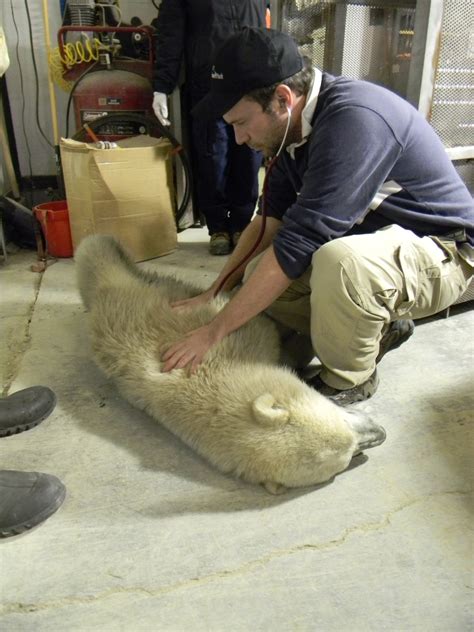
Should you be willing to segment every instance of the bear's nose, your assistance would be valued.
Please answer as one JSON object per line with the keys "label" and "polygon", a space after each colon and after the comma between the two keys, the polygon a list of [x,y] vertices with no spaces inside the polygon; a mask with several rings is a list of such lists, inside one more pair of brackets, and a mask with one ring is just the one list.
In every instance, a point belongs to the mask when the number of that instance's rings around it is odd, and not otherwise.
{"label": "bear's nose", "polygon": [[356,453],[363,451],[363,450],[375,447],[381,444],[385,441],[386,437],[386,433],[385,429],[381,425],[373,424],[370,428],[366,428],[359,436],[359,440],[356,449]]}

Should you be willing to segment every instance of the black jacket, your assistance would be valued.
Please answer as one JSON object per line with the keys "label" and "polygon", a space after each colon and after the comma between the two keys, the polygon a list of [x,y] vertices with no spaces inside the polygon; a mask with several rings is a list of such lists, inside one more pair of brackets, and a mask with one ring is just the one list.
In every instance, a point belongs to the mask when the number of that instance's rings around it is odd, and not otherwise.
{"label": "black jacket", "polygon": [[265,26],[265,15],[267,2],[263,0],[163,0],[159,8],[156,59],[154,74],[154,90],[170,94],[177,84],[182,57],[185,56],[186,79],[191,93],[195,99],[202,97],[209,90],[212,61],[215,49],[231,35],[246,26],[261,27]]}

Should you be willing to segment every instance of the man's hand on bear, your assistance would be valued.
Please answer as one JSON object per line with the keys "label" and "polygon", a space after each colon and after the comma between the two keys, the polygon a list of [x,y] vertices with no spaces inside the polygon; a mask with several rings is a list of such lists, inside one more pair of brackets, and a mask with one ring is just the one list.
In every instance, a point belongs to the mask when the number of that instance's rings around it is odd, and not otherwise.
{"label": "man's hand on bear", "polygon": [[225,334],[221,334],[213,322],[191,331],[181,340],[171,345],[161,358],[164,363],[162,367],[162,372],[167,372],[174,369],[187,367],[190,374],[194,373],[208,351],[223,338]]}
{"label": "man's hand on bear", "polygon": [[176,301],[171,304],[172,308],[178,309],[185,308],[194,308],[200,305],[203,305],[211,301],[214,296],[214,291],[212,287],[202,293],[190,298],[183,299]]}

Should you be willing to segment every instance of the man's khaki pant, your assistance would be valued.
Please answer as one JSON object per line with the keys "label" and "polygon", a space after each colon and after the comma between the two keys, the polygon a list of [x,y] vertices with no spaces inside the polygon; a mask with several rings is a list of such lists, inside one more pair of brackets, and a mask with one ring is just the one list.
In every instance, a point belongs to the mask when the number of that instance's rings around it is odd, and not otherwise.
{"label": "man's khaki pant", "polygon": [[[371,234],[343,237],[327,243],[314,254],[311,267],[284,292],[267,310],[268,315],[282,325],[311,338],[313,350],[322,363],[321,378],[330,386],[340,389],[347,389],[366,381],[374,371],[381,337],[393,320],[425,318],[449,306],[464,293],[473,274],[473,268],[459,257],[454,243],[438,241],[428,237],[421,238],[397,225],[393,225]],[[255,259],[245,273],[250,274],[256,263]]]}

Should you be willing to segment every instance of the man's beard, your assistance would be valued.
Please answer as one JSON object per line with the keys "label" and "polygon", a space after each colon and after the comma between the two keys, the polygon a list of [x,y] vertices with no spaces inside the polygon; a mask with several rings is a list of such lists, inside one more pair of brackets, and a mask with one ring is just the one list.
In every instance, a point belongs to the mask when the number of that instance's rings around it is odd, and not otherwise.
{"label": "man's beard", "polygon": [[[271,158],[275,156],[280,148],[282,142],[284,138],[287,125],[287,121],[281,121],[277,119],[275,111],[270,111],[269,113],[272,117],[273,122],[271,126],[268,130],[266,136],[258,147],[254,147],[262,152],[265,158]],[[284,147],[288,146],[292,142],[289,133],[285,140]]]}

